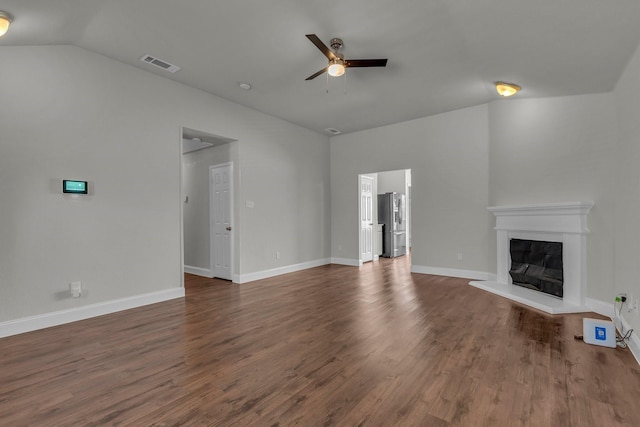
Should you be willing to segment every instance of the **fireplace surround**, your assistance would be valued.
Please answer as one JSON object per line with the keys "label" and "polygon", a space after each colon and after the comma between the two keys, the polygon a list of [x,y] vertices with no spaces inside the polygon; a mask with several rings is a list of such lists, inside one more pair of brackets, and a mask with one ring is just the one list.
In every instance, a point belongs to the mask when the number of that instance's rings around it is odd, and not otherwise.
{"label": "fireplace surround", "polygon": [[[586,305],[587,268],[586,241],[589,230],[587,226],[587,214],[594,204],[593,202],[570,202],[549,204],[491,207],[487,209],[496,216],[497,248],[497,281],[472,281],[471,285],[552,314],[585,312],[590,310]],[[516,239],[562,243],[564,280],[562,298],[514,285],[508,271],[511,267],[510,244],[511,239]]]}

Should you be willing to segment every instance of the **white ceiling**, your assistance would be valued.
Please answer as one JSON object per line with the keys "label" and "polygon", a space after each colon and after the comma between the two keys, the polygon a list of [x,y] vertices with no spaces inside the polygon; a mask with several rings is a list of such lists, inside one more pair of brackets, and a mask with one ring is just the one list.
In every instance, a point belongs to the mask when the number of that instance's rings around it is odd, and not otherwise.
{"label": "white ceiling", "polygon": [[[640,40],[640,0],[325,0],[321,1],[301,0],[0,0],[0,9],[15,15],[14,23],[0,45],[73,44],[320,132],[330,127],[346,133],[481,104],[497,98],[492,85],[495,80],[512,81],[524,87],[518,97],[544,97],[611,91]],[[387,68],[349,69],[345,96],[343,78],[331,78],[327,95],[324,75],[311,81],[303,80],[326,65],[326,59],[304,35],[315,32],[327,45],[332,37],[343,38],[346,58],[389,58]],[[139,61],[145,53],[182,67],[173,75]],[[240,81],[252,84],[250,92],[239,88]]]}

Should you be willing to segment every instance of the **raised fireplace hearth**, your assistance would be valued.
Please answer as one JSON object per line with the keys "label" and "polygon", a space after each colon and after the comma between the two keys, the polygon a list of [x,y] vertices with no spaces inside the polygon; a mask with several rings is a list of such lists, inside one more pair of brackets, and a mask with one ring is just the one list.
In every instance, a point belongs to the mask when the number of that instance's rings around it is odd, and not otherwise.
{"label": "raised fireplace hearth", "polygon": [[[587,270],[586,265],[586,239],[589,232],[587,225],[587,215],[594,202],[572,202],[538,205],[509,206],[491,207],[487,209],[496,216],[497,246],[497,281],[472,281],[471,285],[552,314],[582,312],[591,311],[586,305]],[[554,295],[526,286],[518,286],[513,284],[511,248],[513,240],[555,243],[561,244],[562,276],[562,291]],[[520,279],[519,273],[526,274],[529,269],[536,270],[530,263],[516,261],[516,279]],[[558,272],[550,271],[546,276],[558,276]],[[557,261],[550,261],[554,271],[557,265]],[[558,248],[546,248],[553,252]]]}

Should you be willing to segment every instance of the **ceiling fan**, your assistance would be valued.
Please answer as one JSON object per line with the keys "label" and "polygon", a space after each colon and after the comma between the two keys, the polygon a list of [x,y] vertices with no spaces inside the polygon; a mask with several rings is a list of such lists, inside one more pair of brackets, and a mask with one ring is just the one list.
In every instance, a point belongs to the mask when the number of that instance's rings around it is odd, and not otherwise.
{"label": "ceiling fan", "polygon": [[330,40],[330,45],[333,49],[333,51],[328,47],[314,34],[309,34],[305,36],[326,56],[329,61],[328,66],[305,79],[311,80],[326,72],[330,75],[335,77],[343,75],[346,68],[353,67],[385,67],[387,63],[387,59],[344,59],[344,55],[338,51],[343,45],[343,41],[337,37]]}

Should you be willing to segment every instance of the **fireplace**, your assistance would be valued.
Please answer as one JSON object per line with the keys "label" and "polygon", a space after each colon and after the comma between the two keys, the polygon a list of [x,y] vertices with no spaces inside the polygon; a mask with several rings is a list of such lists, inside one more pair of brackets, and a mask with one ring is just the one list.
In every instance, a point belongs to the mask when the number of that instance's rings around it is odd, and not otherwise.
{"label": "fireplace", "polygon": [[[491,207],[487,209],[496,216],[497,248],[497,262],[496,281],[474,281],[469,284],[552,314],[591,311],[586,305],[586,239],[589,232],[587,225],[587,215],[594,202],[572,202],[538,205],[510,206]],[[524,240],[547,243],[556,243],[560,245],[551,245],[544,249],[554,253],[561,247],[561,264],[562,292],[541,292],[530,287],[549,287],[547,283],[540,286],[540,281],[535,285],[525,287],[514,284],[514,278],[510,273],[515,266],[517,283],[522,275],[531,272],[552,282],[558,279],[558,271],[540,272],[538,267],[531,267],[533,263],[523,262],[517,258],[513,264],[511,246],[513,240],[517,242]],[[557,260],[549,260],[549,270],[558,270]],[[533,259],[540,258],[541,254],[535,254]]]}
{"label": "fireplace", "polygon": [[511,264],[509,272],[513,284],[561,298],[563,297],[563,273],[562,250],[562,242],[550,242],[534,240],[510,239],[510,252]]}

